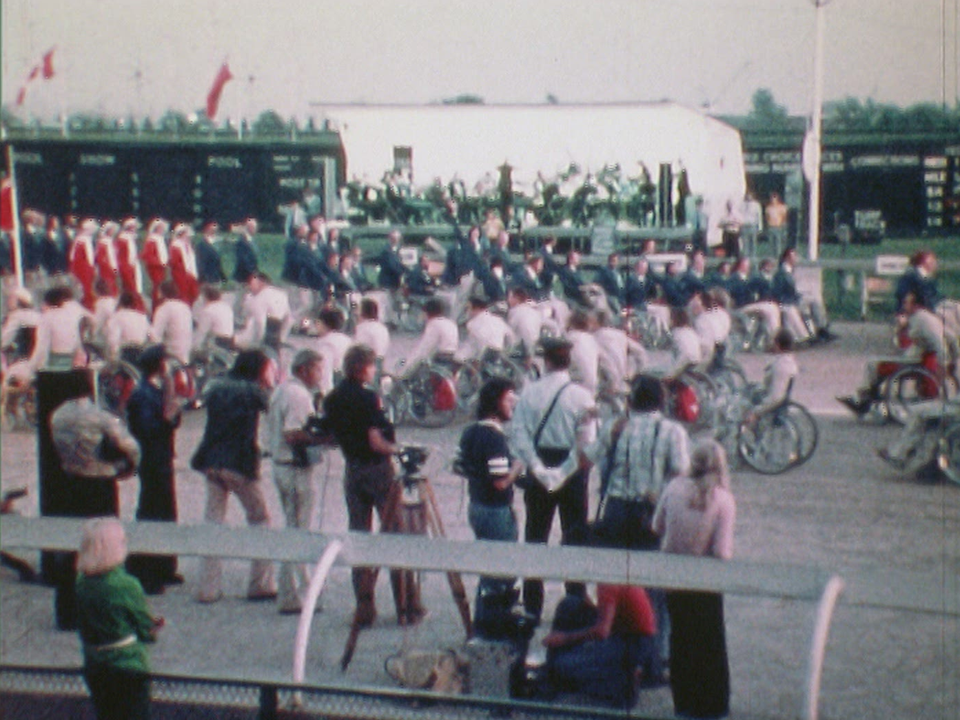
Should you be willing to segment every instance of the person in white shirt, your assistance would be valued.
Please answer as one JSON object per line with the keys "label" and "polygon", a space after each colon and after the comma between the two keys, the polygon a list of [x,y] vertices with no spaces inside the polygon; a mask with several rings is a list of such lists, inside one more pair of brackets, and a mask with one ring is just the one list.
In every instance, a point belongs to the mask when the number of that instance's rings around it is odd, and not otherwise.
{"label": "person in white shirt", "polygon": [[[8,295],[7,302],[7,313],[2,326],[2,340],[0,340],[0,346],[7,348],[16,343],[23,330],[33,329],[35,343],[35,332],[40,320],[41,314],[34,306],[33,298],[30,292],[24,288],[17,288]],[[17,349],[23,351],[23,347]]]}
{"label": "person in white shirt", "polygon": [[605,386],[612,393],[626,393],[629,389],[629,380],[646,367],[647,363],[646,351],[641,344],[627,335],[623,330],[612,325],[609,312],[601,311],[596,314],[594,335],[599,351],[600,384]]}
{"label": "person in white shirt", "polygon": [[571,315],[566,336],[572,345],[570,353],[570,365],[569,370],[571,378],[585,388],[592,394],[596,393],[599,382],[599,361],[600,351],[596,340],[591,333],[591,320],[588,312],[578,308]]}
{"label": "person in white shirt", "polygon": [[429,361],[436,355],[443,355],[453,357],[457,350],[459,343],[459,331],[455,322],[446,316],[446,307],[443,301],[438,298],[430,298],[424,304],[423,309],[427,319],[420,341],[406,361],[401,373],[401,377],[408,377],[421,362]]}
{"label": "person in white shirt", "polygon": [[508,304],[507,323],[526,356],[532,356],[540,338],[544,318],[543,313],[533,300],[529,296],[527,290],[521,287],[509,289],[507,297]]}
{"label": "person in white shirt", "polygon": [[774,336],[773,343],[774,360],[765,368],[763,381],[754,400],[754,406],[745,418],[748,423],[754,422],[759,415],[772,409],[787,399],[794,380],[799,375],[799,368],[793,351],[794,343],[793,337],[789,330],[783,328]]}
{"label": "person in white shirt", "polygon": [[58,369],[70,369],[83,350],[82,328],[92,321],[92,315],[81,305],[74,300],[70,289],[62,286],[53,288],[44,295],[44,307],[37,328],[36,344],[27,365],[24,369],[29,371],[25,377],[30,378],[41,368]]}
{"label": "person in white shirt", "polygon": [[474,296],[469,299],[469,318],[466,323],[466,339],[457,354],[458,359],[465,360],[481,360],[484,354],[488,350],[502,353],[514,340],[513,332],[503,319],[489,312],[486,297]]}
{"label": "person in white shirt", "polygon": [[[313,469],[321,457],[311,446],[317,444],[317,439],[305,429],[308,419],[315,413],[314,396],[320,385],[324,362],[323,357],[310,349],[298,351],[291,364],[291,377],[277,387],[272,393],[266,419],[268,447],[271,455],[273,476],[284,513],[286,527],[311,531],[318,498]],[[296,563],[284,563],[281,567],[278,580],[278,609],[281,614],[300,613],[310,574],[308,565]],[[324,511],[321,505],[319,512],[321,519]]]}
{"label": "person in white shirt", "polygon": [[325,307],[320,311],[316,327],[320,335],[315,346],[316,351],[322,356],[324,361],[319,388],[324,395],[328,394],[342,377],[343,373],[343,359],[348,349],[354,344],[354,339],[342,332],[344,318],[341,312],[335,308]]}
{"label": "person in white shirt", "polygon": [[293,318],[287,294],[282,290],[270,284],[269,278],[263,273],[255,272],[247,282],[249,292],[244,299],[244,314],[246,321],[244,328],[236,334],[237,345],[242,348],[253,348],[267,344],[271,345],[285,342],[293,324]]}
{"label": "person in white shirt", "polygon": [[106,323],[116,310],[118,303],[118,299],[109,293],[110,289],[107,282],[101,278],[96,281],[94,285],[94,290],[96,297],[93,308],[93,313],[92,324],[90,330],[92,337],[101,340],[104,338],[104,330]]}
{"label": "person in white shirt", "polygon": [[170,279],[161,283],[159,291],[160,306],[154,310],[152,328],[152,333],[155,340],[164,345],[167,353],[183,365],[189,364],[193,332],[193,317],[189,306],[179,298],[177,287]]}
{"label": "person in white shirt", "polygon": [[120,295],[117,302],[117,310],[106,321],[103,333],[106,344],[107,357],[111,360],[119,359],[125,348],[142,349],[152,340],[152,330],[150,322],[145,313],[137,309],[139,304],[136,297],[131,290],[123,290]]}
{"label": "person in white shirt", "polygon": [[698,365],[703,361],[702,347],[700,337],[690,324],[689,314],[683,308],[672,308],[671,313],[671,319],[673,327],[671,331],[672,349],[671,362],[665,373],[665,377],[669,379],[676,379],[687,367]]}
{"label": "person in white shirt", "polygon": [[761,228],[763,209],[752,193],[748,191],[745,195],[739,212],[742,222],[740,233],[742,254],[748,257],[756,256],[757,241]]}
{"label": "person in white shirt", "polygon": [[700,339],[702,360],[707,363],[714,357],[718,346],[724,346],[730,333],[731,323],[729,314],[722,305],[718,293],[711,290],[701,294],[695,295],[691,300],[688,307],[694,318],[693,326]]}
{"label": "person in white shirt", "polygon": [[211,345],[217,345],[228,348],[233,346],[234,324],[234,314],[232,305],[224,300],[219,289],[212,285],[205,285],[200,292],[204,302],[199,307],[195,306],[195,314],[196,326],[193,337],[193,350],[203,352],[209,349]]}
{"label": "person in white shirt", "polygon": [[370,298],[364,298],[360,304],[360,320],[355,327],[354,336],[355,344],[365,345],[373,349],[379,362],[382,363],[389,349],[391,339],[389,330],[385,324],[379,321],[379,307],[377,302]]}

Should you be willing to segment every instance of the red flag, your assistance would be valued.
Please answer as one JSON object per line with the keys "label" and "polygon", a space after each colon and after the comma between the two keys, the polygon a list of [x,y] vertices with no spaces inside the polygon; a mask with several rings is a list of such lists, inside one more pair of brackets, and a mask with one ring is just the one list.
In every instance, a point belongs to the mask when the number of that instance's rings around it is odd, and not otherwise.
{"label": "red flag", "polygon": [[27,78],[27,82],[33,81],[39,74],[41,70],[41,66],[37,65],[32,68]]}
{"label": "red flag", "polygon": [[12,185],[9,178],[4,178],[0,184],[0,230],[11,232],[14,230],[14,221],[13,200]]}
{"label": "red flag", "polygon": [[43,55],[42,64],[42,77],[48,80],[54,77],[55,73],[53,63],[53,55],[56,48],[51,48],[48,52]]}
{"label": "red flag", "polygon": [[19,90],[17,95],[16,104],[18,106],[22,106],[25,100],[27,88],[24,84]]}
{"label": "red flag", "polygon": [[209,119],[214,119],[217,113],[221,94],[225,84],[233,78],[226,61],[224,61],[215,78],[207,97],[207,105],[206,112]]}

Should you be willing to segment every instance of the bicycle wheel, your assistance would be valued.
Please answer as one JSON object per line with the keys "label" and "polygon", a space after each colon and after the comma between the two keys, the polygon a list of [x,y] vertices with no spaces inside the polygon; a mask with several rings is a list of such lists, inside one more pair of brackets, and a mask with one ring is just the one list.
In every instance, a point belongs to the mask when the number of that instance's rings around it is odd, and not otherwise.
{"label": "bicycle wheel", "polygon": [[937,464],[947,479],[960,485],[960,423],[954,421],[940,440],[937,455]]}
{"label": "bicycle wheel", "polygon": [[799,454],[794,466],[801,465],[812,457],[816,449],[818,441],[818,427],[814,418],[805,407],[791,400],[782,410],[797,430],[799,443],[798,448]]}
{"label": "bicycle wheel", "polygon": [[890,418],[900,424],[905,424],[917,406],[921,403],[944,398],[946,394],[937,377],[925,368],[918,365],[904,367],[888,378],[885,384],[884,401]]}
{"label": "bicycle wheel", "polygon": [[763,474],[779,474],[796,465],[799,457],[800,433],[788,415],[771,412],[761,416],[753,426],[741,426],[738,442],[738,451],[742,460],[753,469]]}

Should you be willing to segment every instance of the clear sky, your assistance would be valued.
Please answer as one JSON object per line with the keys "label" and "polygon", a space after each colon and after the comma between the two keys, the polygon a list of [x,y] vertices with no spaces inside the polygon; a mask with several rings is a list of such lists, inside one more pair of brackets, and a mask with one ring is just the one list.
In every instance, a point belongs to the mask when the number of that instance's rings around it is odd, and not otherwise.
{"label": "clear sky", "polygon": [[[226,58],[236,79],[224,89],[220,116],[254,116],[268,107],[302,119],[323,114],[311,102],[425,103],[464,93],[480,95],[489,103],[541,103],[549,93],[566,103],[671,99],[692,106],[709,106],[714,113],[746,113],[754,90],[765,86],[794,114],[808,114],[812,95],[815,0],[151,0],[2,0],[2,101],[11,107],[28,73],[49,47],[56,46],[54,79],[31,83],[22,111],[44,118],[77,111],[160,116],[169,107],[189,113],[201,107],[220,63]],[[904,105],[925,101],[954,103],[960,92],[957,43],[960,0],[829,0],[826,9],[825,99],[853,96]]]}

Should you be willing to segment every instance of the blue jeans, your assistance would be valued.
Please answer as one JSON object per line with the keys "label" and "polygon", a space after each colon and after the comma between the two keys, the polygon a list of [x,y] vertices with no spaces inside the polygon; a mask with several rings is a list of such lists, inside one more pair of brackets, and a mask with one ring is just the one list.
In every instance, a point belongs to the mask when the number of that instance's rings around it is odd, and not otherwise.
{"label": "blue jeans", "polygon": [[636,635],[628,636],[614,634],[603,640],[596,640],[551,652],[548,659],[549,677],[559,691],[581,692],[618,707],[631,707],[635,701],[634,671],[642,667],[645,676],[659,674],[662,670],[653,637]]}
{"label": "blue jeans", "polygon": [[[516,597],[513,590],[517,578],[481,576],[477,586],[474,623],[479,636],[501,639],[504,634],[509,631],[508,617],[511,613]],[[517,521],[511,505],[491,506],[471,501],[468,508],[468,521],[477,539],[517,542],[519,535]]]}

